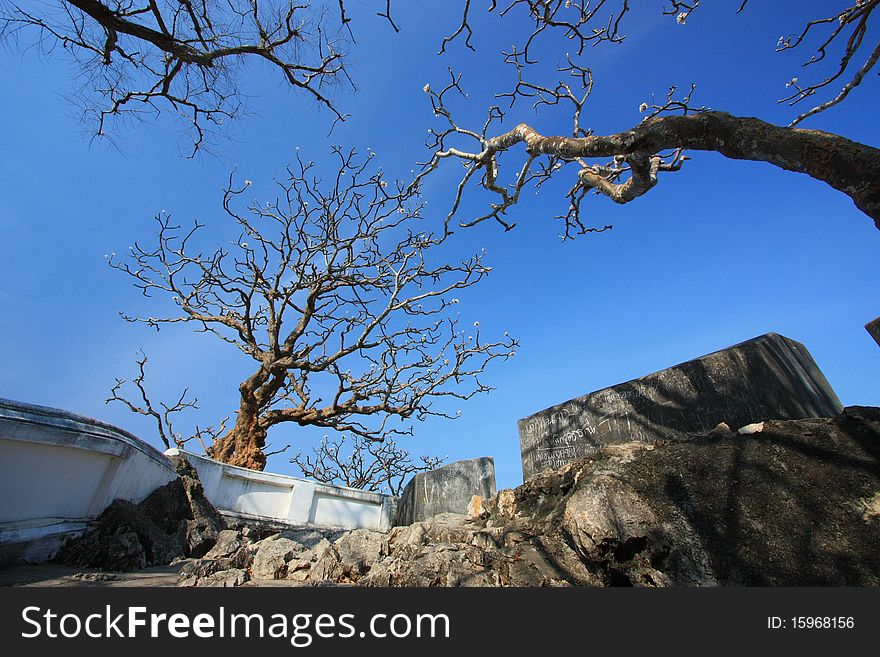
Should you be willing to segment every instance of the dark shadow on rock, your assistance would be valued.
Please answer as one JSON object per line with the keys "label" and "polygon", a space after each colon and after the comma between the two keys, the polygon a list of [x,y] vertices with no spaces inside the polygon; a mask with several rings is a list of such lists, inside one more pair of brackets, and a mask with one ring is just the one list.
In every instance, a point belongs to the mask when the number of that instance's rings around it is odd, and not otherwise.
{"label": "dark shadow on rock", "polygon": [[138,505],[117,499],[98,516],[91,531],[66,543],[53,561],[57,563],[117,571],[137,570],[150,566],[166,565],[179,558],[203,556],[215,545],[219,532],[226,527],[222,517],[206,498],[196,472],[184,459],[172,458],[179,477],[154,491]]}
{"label": "dark shadow on rock", "polygon": [[628,470],[629,480],[666,523],[677,517],[684,518],[708,555],[719,584],[759,586],[875,586],[880,584],[880,522],[865,516],[865,502],[880,493],[880,412],[875,409],[849,409],[836,419],[769,422],[761,433],[722,440],[700,439],[687,444],[669,444],[637,461]]}

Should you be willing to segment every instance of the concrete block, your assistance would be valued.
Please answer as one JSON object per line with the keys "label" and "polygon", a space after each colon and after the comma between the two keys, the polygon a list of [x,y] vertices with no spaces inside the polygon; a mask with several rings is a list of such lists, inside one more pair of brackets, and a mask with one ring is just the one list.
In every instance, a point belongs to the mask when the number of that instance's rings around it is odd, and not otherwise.
{"label": "concrete block", "polygon": [[524,480],[545,469],[554,469],[574,460],[588,457],[603,446],[634,441],[649,443],[660,440],[675,440],[690,434],[708,432],[721,422],[735,428],[765,420],[836,416],[842,409],[841,402],[803,344],[777,334],[771,333],[634,380],[588,394],[528,416],[518,422]]}
{"label": "concrete block", "polygon": [[467,514],[473,496],[478,495],[484,498],[494,497],[496,491],[494,461],[492,457],[482,457],[452,463],[430,471],[416,474],[404,489],[398,505],[396,525],[406,525],[430,519],[441,513]]}

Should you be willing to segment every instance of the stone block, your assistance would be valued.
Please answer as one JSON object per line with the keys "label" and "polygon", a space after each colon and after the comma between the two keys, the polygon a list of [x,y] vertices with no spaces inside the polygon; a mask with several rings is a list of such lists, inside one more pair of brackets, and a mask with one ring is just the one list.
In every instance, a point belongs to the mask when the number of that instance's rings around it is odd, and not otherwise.
{"label": "stone block", "polygon": [[880,347],[880,316],[872,321],[865,325],[865,327],[868,332],[877,343]]}
{"label": "stone block", "polygon": [[483,457],[451,463],[433,470],[416,474],[408,483],[404,489],[398,505],[396,525],[400,526],[428,520],[443,513],[467,514],[472,498],[476,495],[485,498],[493,497],[496,491],[494,461],[492,457]]}
{"label": "stone block", "polygon": [[722,422],[734,429],[765,420],[836,416],[842,409],[841,402],[803,344],[777,334],[771,333],[637,379],[588,394],[528,416],[518,422],[524,480],[545,469],[554,469],[574,460],[588,457],[604,446],[635,441],[648,443],[682,438],[691,434],[708,432]]}

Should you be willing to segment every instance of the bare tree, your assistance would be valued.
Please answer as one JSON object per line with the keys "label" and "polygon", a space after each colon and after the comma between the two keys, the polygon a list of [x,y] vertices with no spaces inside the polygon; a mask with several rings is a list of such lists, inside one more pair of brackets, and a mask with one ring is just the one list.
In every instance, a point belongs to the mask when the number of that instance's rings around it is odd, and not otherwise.
{"label": "bare tree", "polygon": [[331,438],[326,435],[319,445],[312,450],[312,454],[304,454],[300,451],[291,459],[306,476],[325,483],[400,495],[407,480],[413,474],[434,469],[443,462],[444,458],[420,456],[419,462],[413,461],[410,453],[399,446],[395,440],[373,441],[355,435],[350,442],[345,434],[340,437]]}
{"label": "bare tree", "polygon": [[340,120],[345,118],[326,91],[330,86],[348,80],[343,62],[348,34],[341,30],[349,21],[342,0],[338,0],[338,11],[332,11],[334,3],[317,0],[136,0],[55,0],[34,6],[14,0],[0,7],[0,36],[10,37],[34,33],[48,52],[60,47],[80,65],[84,89],[79,93],[86,117],[94,122],[97,135],[105,135],[110,119],[171,109],[191,127],[194,149],[198,149],[210,130],[237,116],[241,109],[237,64],[245,60],[265,62],[289,86],[308,94]]}
{"label": "bare tree", "polygon": [[170,299],[173,309],[163,316],[123,317],[158,328],[167,324],[188,323],[229,343],[256,362],[256,370],[239,385],[240,399],[234,426],[207,449],[210,456],[225,462],[262,470],[268,429],[282,423],[319,426],[374,441],[412,432],[402,421],[436,416],[455,417],[456,413],[434,403],[443,399],[465,399],[490,389],[479,378],[490,361],[512,357],[517,342],[507,335],[497,341],[484,341],[477,321],[466,331],[453,309],[459,300],[451,295],[477,284],[490,270],[481,253],[455,264],[444,258],[444,240],[418,228],[423,206],[416,186],[388,180],[374,167],[372,154],[360,160],[354,152],[336,148],[337,173],[324,184],[313,174],[314,164],[298,157],[275,200],[239,209],[240,198],[252,184],[229,182],[222,205],[239,232],[232,244],[203,252],[196,246],[202,224],[184,230],[164,214],[158,217],[158,243],[148,248],[135,243],[126,259],[109,258],[111,266],[128,274],[145,295],[161,294]]}
{"label": "bare tree", "polygon": [[[467,227],[492,218],[509,230],[515,224],[505,215],[529,186],[539,189],[552,175],[565,168],[574,171],[565,214],[565,236],[608,228],[587,228],[580,218],[581,202],[588,192],[601,193],[617,203],[627,203],[645,194],[657,184],[661,173],[679,171],[687,157],[684,150],[714,151],[733,159],[764,161],[784,169],[807,174],[843,192],[880,227],[880,150],[827,132],[797,128],[797,124],[843,101],[875,66],[880,55],[880,44],[867,41],[868,24],[880,0],[859,0],[830,15],[809,21],[797,36],[779,37],[778,52],[802,46],[814,35],[820,39],[815,53],[804,66],[813,69],[834,49],[840,53],[840,63],[816,82],[803,85],[796,76],[788,83],[792,93],[779,101],[795,105],[842,82],[841,90],[835,96],[796,116],[787,127],[689,105],[692,90],[678,99],[674,86],[664,102],[644,103],[640,109],[647,113],[639,124],[615,134],[597,136],[579,121],[593,84],[591,71],[569,57],[558,70],[563,76],[556,84],[529,80],[530,48],[537,38],[554,33],[574,42],[579,55],[588,44],[623,42],[622,20],[629,10],[628,0],[591,2],[580,0],[512,0],[501,10],[502,14],[525,8],[535,25],[522,44],[503,54],[506,61],[515,68],[518,80],[512,92],[496,94],[499,99],[509,100],[508,112],[518,100],[531,101],[535,107],[570,108],[573,131],[567,135],[544,135],[525,122],[508,131],[491,132],[506,115],[500,106],[490,107],[481,129],[461,125],[454,118],[451,97],[464,94],[457,74],[437,92],[426,86],[435,115],[445,120],[443,128],[431,131],[428,143],[433,155],[424,165],[420,176],[427,175],[447,159],[461,160],[466,167],[447,218],[447,227],[458,211],[464,193],[474,181],[494,198],[486,214],[459,222]],[[522,144],[526,153],[504,183],[499,156]],[[701,3],[671,0],[665,11],[683,25]],[[474,33],[469,23],[470,2],[466,2],[461,27],[443,42],[443,48],[464,33],[469,47]],[[747,2],[740,2],[738,11],[745,10]],[[472,142],[472,147],[461,146],[463,140]]]}

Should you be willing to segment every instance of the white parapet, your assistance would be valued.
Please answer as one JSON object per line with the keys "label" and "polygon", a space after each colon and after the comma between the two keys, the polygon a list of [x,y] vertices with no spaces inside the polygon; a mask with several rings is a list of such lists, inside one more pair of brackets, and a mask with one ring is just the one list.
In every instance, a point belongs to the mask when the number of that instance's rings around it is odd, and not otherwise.
{"label": "white parapet", "polygon": [[353,529],[364,528],[379,531],[387,531],[392,527],[398,501],[397,497],[363,490],[329,485],[294,477],[251,470],[226,464],[179,449],[171,449],[164,453],[169,456],[183,456],[197,471],[207,498],[224,515],[250,520],[259,520],[294,525],[310,525],[330,528]]}
{"label": "white parapet", "polygon": [[57,409],[0,399],[0,562],[14,560],[38,562],[51,558],[67,537],[82,531],[116,498],[139,503],[154,490],[178,477],[174,468],[161,452],[126,431],[103,422]]}

